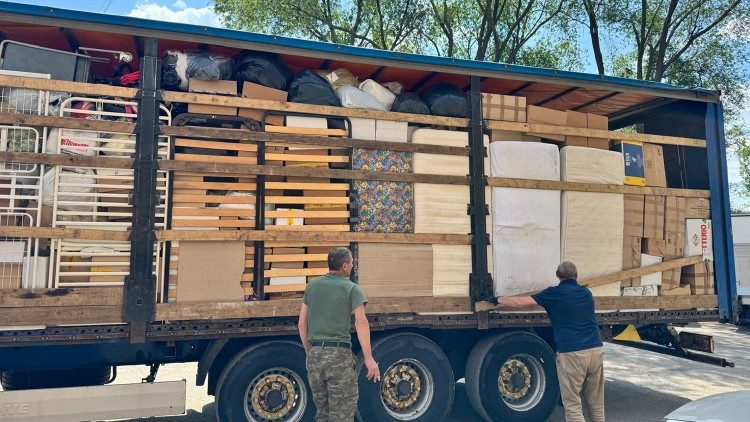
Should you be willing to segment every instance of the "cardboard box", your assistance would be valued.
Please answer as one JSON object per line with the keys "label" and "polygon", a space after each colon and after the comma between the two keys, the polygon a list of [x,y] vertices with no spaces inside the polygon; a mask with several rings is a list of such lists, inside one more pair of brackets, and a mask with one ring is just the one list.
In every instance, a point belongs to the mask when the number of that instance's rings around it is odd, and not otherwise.
{"label": "cardboard box", "polygon": [[623,288],[622,292],[622,296],[658,296],[658,286],[636,286],[634,287],[627,287]]}
{"label": "cardboard box", "polygon": [[[567,121],[566,125],[569,127],[582,128],[587,128],[588,126],[587,117],[586,113],[577,112],[568,110],[566,111]],[[587,137],[568,135],[566,135],[564,145],[567,146],[580,146],[584,147],[588,146]]]}
{"label": "cardboard box", "polygon": [[406,122],[383,120],[377,120],[376,123],[375,136],[375,140],[382,141],[407,143],[408,139],[408,123]]}
{"label": "cardboard box", "polygon": [[704,259],[709,260],[713,260],[713,252],[712,227],[710,219],[686,219],[685,243],[684,252],[686,256],[690,256],[703,255]]}
{"label": "cardboard box", "polygon": [[[558,126],[566,126],[567,122],[567,116],[566,112],[530,105],[527,110],[527,119],[528,123],[534,123]],[[544,134],[534,133],[529,133],[529,135],[561,142],[565,142],[565,135]]]}
{"label": "cardboard box", "polygon": [[710,218],[710,202],[709,198],[684,198],[686,203],[685,216],[687,218],[695,218],[706,219]]}
{"label": "cardboard box", "polygon": [[[129,268],[130,256],[97,256],[95,255],[91,257],[92,266],[90,271],[93,273],[118,272],[129,272]],[[124,283],[126,276],[124,275],[92,275],[88,278],[90,282],[113,282]],[[92,265],[96,263],[108,263],[104,265]],[[119,265],[111,263],[123,263]]]}
{"label": "cardboard box", "polygon": [[[281,101],[283,102],[287,101],[288,92],[249,82],[244,82],[242,89],[242,97],[263,100]],[[245,108],[240,108],[238,115],[244,117],[259,121],[262,121],[264,110]],[[274,115],[269,115],[266,120],[266,124],[284,126],[284,116]]]}
{"label": "cardboard box", "polygon": [[498,141],[505,141],[528,142],[540,142],[543,140],[539,137],[537,137],[519,133],[520,132],[514,132],[498,130],[492,130],[491,135],[491,139],[493,142]]}
{"label": "cardboard box", "polygon": [[649,255],[655,256],[662,257],[666,256],[666,241],[663,239],[643,238],[642,243],[642,252]]}
{"label": "cardboard box", "polygon": [[352,127],[351,126],[352,131],[351,138],[361,140],[376,140],[376,120],[372,119],[356,118],[350,117],[349,119],[351,123]]}
{"label": "cardboard box", "polygon": [[665,164],[662,146],[647,143],[643,145],[646,186],[667,187],[665,169]]}
{"label": "cardboard box", "polygon": [[483,118],[489,120],[494,120],[514,122],[527,122],[526,107],[526,98],[524,97],[496,94],[482,93],[482,104]]}
{"label": "cardboard box", "polygon": [[624,235],[627,236],[644,237],[644,195],[634,195],[626,194],[624,197]]}
{"label": "cardboard box", "polygon": [[[589,113],[587,113],[587,127],[590,129],[606,130],[607,131],[609,130],[608,123],[608,117]],[[603,138],[595,138],[589,137],[587,139],[588,147],[593,148],[604,149],[609,150],[609,139]]]}
{"label": "cardboard box", "polygon": [[682,269],[681,282],[682,285],[689,285],[691,290],[691,294],[695,295],[714,294],[714,272],[713,263],[710,261],[704,261],[704,262],[683,267]]}
{"label": "cardboard box", "polygon": [[432,296],[433,288],[433,257],[431,245],[405,244],[386,244],[358,243],[358,283],[367,297],[401,297]]}
{"label": "cardboard box", "polygon": [[[624,236],[622,269],[625,270],[641,267],[641,258],[642,240],[640,237]],[[623,280],[623,286],[640,286],[640,277],[636,277],[631,279]]]}
{"label": "cardboard box", "polygon": [[[300,226],[303,225],[303,218],[299,217],[278,217],[274,219],[274,225]],[[289,208],[277,208],[276,211],[289,211]]]}
{"label": "cardboard box", "polygon": [[614,141],[613,150],[623,153],[623,157],[625,173],[625,185],[645,186],[645,167],[643,153],[643,146],[642,142],[634,141]]}
{"label": "cardboard box", "polygon": [[663,197],[646,195],[644,199],[644,237],[647,237],[656,239],[663,238],[664,234],[664,225],[665,203]]}
{"label": "cardboard box", "polygon": [[684,256],[684,233],[667,232],[665,237],[666,247],[666,256],[664,256],[670,260],[680,258]]}
{"label": "cardboard box", "polygon": [[[196,79],[189,79],[189,91],[199,93],[215,94],[231,96],[237,96],[237,82],[232,80],[227,80],[207,81]],[[237,107],[231,107],[214,105],[194,104],[188,104],[188,113],[224,115],[231,116],[237,116]]]}
{"label": "cardboard box", "polygon": [[218,302],[235,301],[244,301],[244,293],[240,283],[244,271],[245,253],[245,242],[240,241],[220,242],[200,242],[180,241],[179,260],[179,280],[176,293],[176,302],[193,302],[214,301]]}
{"label": "cardboard box", "polygon": [[327,129],[328,127],[327,119],[325,118],[314,117],[298,116],[287,116],[285,124],[286,127],[311,128],[316,129]]}
{"label": "cardboard box", "polygon": [[669,270],[662,272],[662,289],[669,290],[675,289],[680,287],[681,281],[681,277],[682,269],[678,267],[677,269]]}
{"label": "cardboard box", "polygon": [[[641,286],[656,285],[656,286],[661,285],[662,281],[662,272],[657,272],[641,276],[640,284]],[[646,254],[641,254],[641,267],[644,267],[661,263],[663,259],[662,257],[654,256]]]}
{"label": "cardboard box", "polygon": [[665,200],[665,240],[667,232],[680,233],[685,233],[686,208],[686,203],[685,198],[675,197],[668,196]]}

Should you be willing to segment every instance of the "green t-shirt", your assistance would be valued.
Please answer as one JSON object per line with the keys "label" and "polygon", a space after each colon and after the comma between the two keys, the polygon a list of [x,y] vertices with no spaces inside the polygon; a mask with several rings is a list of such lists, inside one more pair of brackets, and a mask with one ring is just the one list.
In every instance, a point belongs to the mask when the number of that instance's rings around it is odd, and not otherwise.
{"label": "green t-shirt", "polygon": [[303,301],[308,307],[308,337],[310,341],[350,341],[351,313],[358,306],[367,303],[367,299],[357,284],[343,277],[332,275],[324,275],[309,282],[305,290]]}

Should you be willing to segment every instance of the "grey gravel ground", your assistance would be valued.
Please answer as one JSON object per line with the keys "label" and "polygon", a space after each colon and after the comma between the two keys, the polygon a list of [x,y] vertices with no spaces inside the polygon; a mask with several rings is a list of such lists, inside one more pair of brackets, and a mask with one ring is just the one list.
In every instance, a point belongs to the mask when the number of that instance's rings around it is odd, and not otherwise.
{"label": "grey gravel ground", "polygon": [[[715,339],[717,355],[736,363],[736,368],[722,368],[626,347],[609,344],[605,345],[605,385],[607,421],[614,422],[660,421],[662,417],[684,404],[699,398],[724,392],[750,389],[750,330],[714,323],[691,327],[685,330],[699,333],[713,335]],[[202,422],[215,420],[215,408],[212,397],[206,394],[206,388],[194,386],[196,364],[176,364],[161,368],[157,381],[186,379],[188,384],[187,395],[187,414],[183,416],[148,419],[157,422]],[[451,421],[473,422],[481,420],[471,408],[461,385],[458,386]],[[147,375],[148,369],[144,367],[119,368],[118,383],[140,382],[141,378]],[[558,407],[549,421],[564,422],[563,410]]]}

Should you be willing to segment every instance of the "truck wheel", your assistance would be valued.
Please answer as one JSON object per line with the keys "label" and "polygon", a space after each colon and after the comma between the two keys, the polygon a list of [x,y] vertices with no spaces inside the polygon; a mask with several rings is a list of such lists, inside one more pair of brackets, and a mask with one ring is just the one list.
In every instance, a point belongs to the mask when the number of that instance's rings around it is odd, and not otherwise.
{"label": "truck wheel", "polygon": [[434,343],[424,336],[408,333],[402,333],[382,338],[373,344],[373,356],[378,363],[381,373],[381,380],[378,384],[367,380],[361,352],[359,358],[359,397],[357,418],[361,421],[440,421],[446,418],[452,407],[455,385],[451,365],[443,351]]}
{"label": "truck wheel", "polygon": [[307,375],[305,367],[305,351],[301,344],[294,342],[281,340],[254,345],[239,352],[224,368],[218,380],[216,394],[216,409],[218,421],[227,422],[249,421],[254,422],[266,421],[285,422],[312,421],[315,414],[315,408],[307,381]]}
{"label": "truck wheel", "polygon": [[88,386],[103,385],[110,380],[112,372],[112,367],[107,366],[103,367],[61,369],[49,370],[19,371],[5,371],[0,374],[0,383],[4,391],[32,389]]}
{"label": "truck wheel", "polygon": [[515,421],[546,420],[553,411],[559,397],[559,388],[556,373],[555,353],[539,336],[526,332],[512,332],[487,337],[479,341],[472,350],[467,361],[466,374],[466,389],[469,400],[476,411],[487,421]]}

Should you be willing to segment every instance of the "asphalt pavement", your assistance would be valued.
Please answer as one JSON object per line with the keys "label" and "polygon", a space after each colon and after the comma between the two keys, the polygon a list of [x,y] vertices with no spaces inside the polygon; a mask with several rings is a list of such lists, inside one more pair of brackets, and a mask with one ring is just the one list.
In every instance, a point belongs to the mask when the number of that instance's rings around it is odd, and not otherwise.
{"label": "asphalt pavement", "polygon": [[[741,390],[750,390],[750,330],[717,323],[708,323],[689,327],[684,330],[715,336],[716,355],[736,363],[736,368],[723,368],[627,347],[609,344],[605,344],[605,404],[608,422],[624,422],[659,421],[673,410],[693,400],[718,393]],[[207,396],[206,387],[195,387],[194,382],[197,364],[176,364],[161,367],[156,381],[187,379],[187,414],[182,416],[145,419],[154,422],[200,422],[215,421],[215,409],[212,396]],[[449,421],[476,422],[481,421],[469,403],[462,385],[458,383],[454,406]],[[117,383],[127,383],[138,382],[149,373],[147,367],[128,367],[119,369]],[[558,407],[548,421],[565,422],[562,408]]]}

